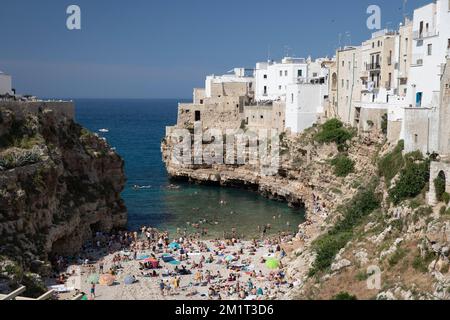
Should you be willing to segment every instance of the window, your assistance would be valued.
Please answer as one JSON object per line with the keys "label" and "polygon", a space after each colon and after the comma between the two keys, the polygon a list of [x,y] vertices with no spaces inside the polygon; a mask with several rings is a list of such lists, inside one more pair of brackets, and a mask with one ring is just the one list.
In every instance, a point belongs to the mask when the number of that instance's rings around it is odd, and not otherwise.
{"label": "window", "polygon": [[317,77],[319,75],[317,73],[313,73],[313,77]]}
{"label": "window", "polygon": [[342,61],[342,67],[346,66],[345,65],[345,61]]}
{"label": "window", "polygon": [[200,99],[200,104],[203,104],[204,102],[204,100],[202,99]]}
{"label": "window", "polygon": [[344,88],[344,79],[342,79],[341,82],[341,87]]}
{"label": "window", "polygon": [[267,86],[264,86],[264,95],[267,95]]}
{"label": "window", "polygon": [[293,105],[294,101],[294,94],[291,94],[291,102]]}
{"label": "window", "polygon": [[288,76],[288,71],[286,70],[285,72],[285,76]]}
{"label": "window", "polygon": [[298,77],[302,77],[303,76],[303,72],[301,71],[304,71],[300,69],[299,71],[298,69]]}
{"label": "window", "polygon": [[284,76],[283,75],[283,71],[281,69],[280,71],[280,77]]}
{"label": "window", "polygon": [[415,134],[414,136],[414,140],[417,145],[418,142],[418,134]]}
{"label": "window", "polygon": [[264,74],[264,79],[267,79],[267,74]]}
{"label": "window", "polygon": [[348,85],[346,86],[348,91],[349,87],[349,81],[348,79],[346,84]]}
{"label": "window", "polygon": [[262,119],[264,119],[264,116],[262,115],[259,117]]}
{"label": "window", "polygon": [[201,120],[201,115],[200,111],[195,111],[195,120],[196,122]]}
{"label": "window", "polygon": [[282,86],[280,84],[279,86],[279,90],[282,90]]}
{"label": "window", "polygon": [[432,44],[428,44],[427,48],[427,52],[428,56],[431,56],[432,54]]}

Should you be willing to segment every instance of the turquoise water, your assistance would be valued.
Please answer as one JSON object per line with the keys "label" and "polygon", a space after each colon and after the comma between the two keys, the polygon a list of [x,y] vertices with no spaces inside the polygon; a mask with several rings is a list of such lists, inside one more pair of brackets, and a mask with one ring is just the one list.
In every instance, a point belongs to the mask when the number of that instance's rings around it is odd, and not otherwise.
{"label": "turquoise water", "polygon": [[[194,231],[191,225],[206,220],[207,222],[200,227],[208,229],[210,236],[219,236],[235,227],[238,233],[250,238],[259,234],[257,227],[266,224],[272,224],[271,232],[294,230],[305,219],[302,210],[289,208],[287,204],[269,200],[251,191],[236,189],[229,189],[211,186],[202,186],[169,181],[168,177],[161,159],[160,144],[165,132],[165,127],[176,123],[178,100],[76,100],[76,119],[80,124],[106,138],[109,142],[125,160],[126,165],[127,185],[122,195],[126,203],[129,214],[129,229],[137,229],[143,225],[152,226],[164,230],[174,231],[178,228]],[[178,185],[178,189],[167,188],[171,183]],[[103,128],[108,129],[109,133],[100,133],[98,130]],[[145,188],[135,190],[134,184]],[[221,201],[227,203],[221,205]]]}

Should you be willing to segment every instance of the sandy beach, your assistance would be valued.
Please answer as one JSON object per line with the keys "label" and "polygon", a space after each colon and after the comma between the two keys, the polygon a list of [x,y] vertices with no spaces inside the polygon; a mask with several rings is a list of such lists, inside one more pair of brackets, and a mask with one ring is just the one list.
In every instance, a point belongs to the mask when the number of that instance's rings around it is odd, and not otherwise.
{"label": "sandy beach", "polygon": [[199,240],[198,237],[181,236],[171,240],[168,234],[145,228],[138,232],[107,236],[99,233],[93,241],[87,245],[78,257],[70,259],[59,257],[56,264],[61,271],[56,279],[49,280],[49,284],[59,291],[59,299],[70,299],[79,293],[84,294],[83,300],[159,300],[163,299],[180,300],[259,300],[274,299],[283,295],[293,285],[285,277],[283,270],[283,261],[286,254],[282,246],[293,237],[283,236],[242,242],[238,239],[218,240]]}

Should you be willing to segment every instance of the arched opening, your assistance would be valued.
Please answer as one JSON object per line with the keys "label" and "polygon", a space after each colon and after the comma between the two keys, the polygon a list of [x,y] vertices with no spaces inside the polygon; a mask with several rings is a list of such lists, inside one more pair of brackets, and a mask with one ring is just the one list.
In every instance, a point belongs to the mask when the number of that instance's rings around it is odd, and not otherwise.
{"label": "arched opening", "polygon": [[338,74],[334,73],[332,75],[332,90],[337,90],[337,75]]}
{"label": "arched opening", "polygon": [[446,192],[446,177],[444,171],[440,171],[437,177],[434,181],[435,190],[436,194],[436,199],[440,202],[444,201],[444,195]]}

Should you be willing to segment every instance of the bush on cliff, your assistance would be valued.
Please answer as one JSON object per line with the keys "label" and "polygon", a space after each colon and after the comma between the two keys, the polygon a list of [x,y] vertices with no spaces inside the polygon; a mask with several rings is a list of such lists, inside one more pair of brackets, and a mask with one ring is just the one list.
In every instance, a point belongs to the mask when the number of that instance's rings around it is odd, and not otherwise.
{"label": "bush on cliff", "polygon": [[345,128],[342,122],[337,119],[331,119],[326,122],[320,127],[320,131],[316,135],[314,139],[320,143],[336,143],[339,149],[343,149],[347,141],[351,139],[354,135],[353,132]]}
{"label": "bush on cliff", "polygon": [[318,238],[313,244],[317,257],[309,274],[312,276],[320,272],[328,269],[331,265],[336,255],[348,242],[352,237],[354,232],[354,228],[360,224],[362,220],[376,209],[380,207],[380,201],[378,197],[375,193],[376,182],[374,181],[365,189],[359,191],[355,196],[343,209],[343,219],[336,223],[335,226],[324,235]]}
{"label": "bush on cliff", "polygon": [[380,176],[385,178],[387,184],[389,185],[392,180],[400,171],[404,164],[403,154],[402,153],[404,149],[404,142],[402,139],[397,145],[393,151],[389,153],[381,159],[378,163],[378,171]]}
{"label": "bush on cliff", "polygon": [[340,293],[334,296],[333,299],[334,300],[357,300],[357,297],[354,295],[352,295],[347,292],[340,292]]}
{"label": "bush on cliff", "polygon": [[345,177],[349,174],[353,172],[354,170],[355,163],[351,159],[344,155],[339,155],[331,161],[331,163],[334,167],[334,174],[339,177]]}
{"label": "bush on cliff", "polygon": [[446,182],[445,175],[441,172],[438,176],[434,181],[434,185],[435,187],[437,200],[440,202],[444,201],[444,196],[446,188]]}
{"label": "bush on cliff", "polygon": [[429,159],[424,159],[420,152],[415,152],[405,155],[405,167],[401,170],[399,178],[394,187],[389,190],[389,196],[391,201],[396,205],[397,205],[404,200],[415,197],[421,193],[429,181],[429,177],[430,163]]}

